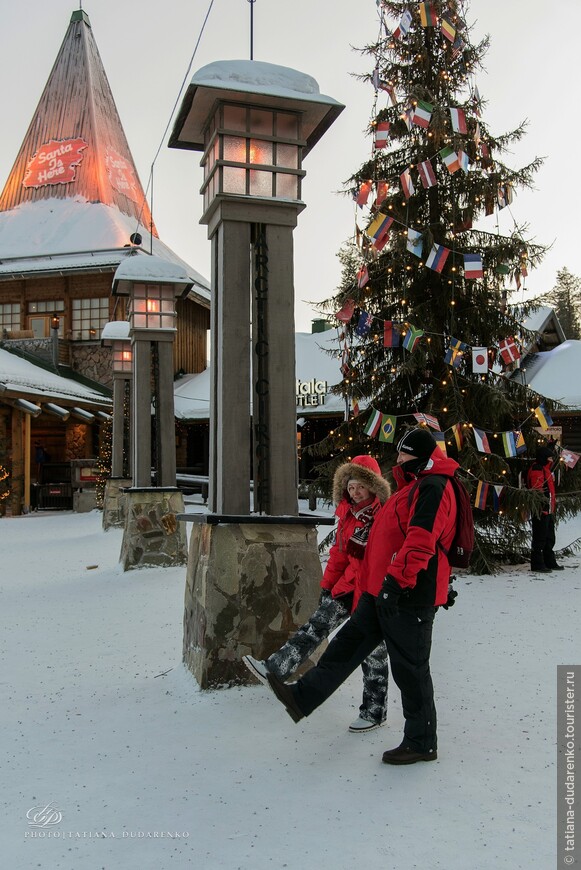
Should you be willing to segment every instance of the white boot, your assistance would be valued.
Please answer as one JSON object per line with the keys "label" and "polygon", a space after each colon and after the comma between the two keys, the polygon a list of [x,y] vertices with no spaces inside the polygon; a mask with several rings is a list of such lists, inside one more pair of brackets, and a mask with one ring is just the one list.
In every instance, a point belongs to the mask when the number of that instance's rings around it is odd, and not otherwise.
{"label": "white boot", "polygon": [[348,729],[350,733],[366,733],[381,727],[386,724],[385,722],[379,723],[374,723],[359,716],[355,721],[351,723]]}
{"label": "white boot", "polygon": [[263,685],[268,685],[267,679],[269,671],[265,663],[265,662],[256,659],[249,655],[243,655],[242,660],[248,669],[256,679],[258,679]]}

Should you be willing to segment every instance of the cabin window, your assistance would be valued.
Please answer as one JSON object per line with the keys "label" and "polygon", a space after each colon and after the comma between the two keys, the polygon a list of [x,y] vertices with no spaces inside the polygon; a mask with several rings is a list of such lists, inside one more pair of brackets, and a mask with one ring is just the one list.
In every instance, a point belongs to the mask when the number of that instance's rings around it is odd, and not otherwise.
{"label": "cabin window", "polygon": [[104,326],[109,321],[109,300],[107,296],[100,298],[74,299],[71,302],[71,313],[72,317],[71,330],[73,340],[99,340]]}

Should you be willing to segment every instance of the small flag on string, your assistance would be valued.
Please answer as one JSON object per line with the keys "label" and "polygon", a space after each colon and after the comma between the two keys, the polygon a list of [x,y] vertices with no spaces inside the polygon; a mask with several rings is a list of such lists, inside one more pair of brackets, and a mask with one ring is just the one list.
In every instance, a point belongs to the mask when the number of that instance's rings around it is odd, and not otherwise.
{"label": "small flag on string", "polygon": [[514,432],[515,438],[515,443],[516,451],[517,455],[521,455],[527,451],[526,444],[521,430],[517,430]]}
{"label": "small flag on string", "polygon": [[369,313],[362,311],[359,318],[355,331],[358,336],[363,337],[367,335],[370,332],[373,320],[373,316]]}
{"label": "small flag on string", "polygon": [[368,236],[376,240],[380,239],[387,233],[393,222],[393,218],[385,214],[380,212],[367,227],[365,231]]}
{"label": "small flag on string", "polygon": [[375,437],[377,434],[381,425],[382,419],[382,415],[379,411],[372,409],[370,416],[363,430],[366,435],[370,437]]}
{"label": "small flag on string", "polygon": [[376,240],[373,241],[372,246],[375,250],[375,251],[380,252],[384,248],[387,243],[389,239],[389,232],[387,231]]}
{"label": "small flag on string", "polygon": [[367,203],[372,187],[372,181],[364,181],[361,185],[358,191],[357,190],[356,202],[359,206],[363,207]]}
{"label": "small flag on string", "polygon": [[460,164],[460,168],[467,174],[469,169],[470,164],[470,160],[468,154],[464,151],[458,151],[458,159]]}
{"label": "small flag on string", "polygon": [[447,365],[450,365],[454,368],[458,368],[461,364],[463,360],[463,355],[457,351],[450,347],[447,350],[444,357],[444,360]]}
{"label": "small flag on string", "polygon": [[494,214],[495,205],[495,201],[494,194],[486,191],[485,196],[485,216],[489,216]]}
{"label": "small flag on string", "polygon": [[436,177],[430,160],[426,160],[418,164],[417,167],[422,184],[425,189],[429,188],[437,183]]}
{"label": "small flag on string", "polygon": [[390,320],[386,320],[384,323],[384,347],[398,347],[400,343],[400,331],[397,324]]}
{"label": "small flag on string", "polygon": [[451,147],[446,147],[439,152],[443,162],[450,173],[453,174],[461,168],[457,153]]}
{"label": "small flag on string", "polygon": [[438,419],[434,416],[420,412],[412,414],[419,424],[423,423],[438,432],[442,431]]}
{"label": "small flag on string", "polygon": [[463,109],[456,107],[450,107],[449,111],[450,111],[452,127],[455,133],[467,134],[467,129],[465,113]]}
{"label": "small flag on string", "polygon": [[430,2],[420,2],[419,6],[421,26],[425,27],[436,26],[437,22],[437,16],[435,10]]}
{"label": "small flag on string", "polygon": [[375,67],[372,73],[371,78],[371,82],[375,90],[378,91],[380,86],[380,74],[379,67]]}
{"label": "small flag on string", "polygon": [[534,413],[539,423],[540,427],[544,430],[548,429],[549,427],[553,425],[553,421],[551,417],[547,411],[543,402],[538,407],[534,409]]}
{"label": "small flag on string", "polygon": [[353,398],[352,399],[352,409],[353,417],[357,417],[359,415],[360,411],[359,405],[357,399]]}
{"label": "small flag on string", "polygon": [[466,279],[476,279],[483,278],[483,268],[482,259],[479,254],[464,254],[464,275]]}
{"label": "small flag on string", "polygon": [[377,191],[376,195],[375,206],[378,207],[383,203],[386,198],[388,194],[389,186],[387,181],[377,181]]}
{"label": "small flag on string", "polygon": [[446,442],[444,433],[440,432],[434,432],[433,435],[435,439],[438,446],[445,456],[447,456]]}
{"label": "small flag on string", "polygon": [[393,106],[397,105],[397,99],[395,89],[393,85],[386,81],[380,80],[379,85],[380,89],[381,89],[387,93],[390,99]]}
{"label": "small flag on string", "polygon": [[400,20],[398,25],[393,33],[393,38],[400,39],[406,36],[411,26],[412,22],[412,14],[406,10],[403,14]]}
{"label": "small flag on string", "polygon": [[423,234],[408,227],[407,236],[407,240],[406,247],[408,251],[418,258],[422,258],[423,240]]}
{"label": "small flag on string", "polygon": [[344,323],[348,323],[351,319],[353,315],[355,307],[355,301],[349,297],[344,303],[342,307],[339,311],[335,313],[335,317],[340,321]]}
{"label": "small flag on string", "polygon": [[450,250],[443,246],[434,244],[426,262],[427,267],[441,274],[447,258],[450,252]]}
{"label": "small flag on string", "polygon": [[402,343],[403,347],[410,352],[413,352],[418,343],[420,338],[424,335],[424,330],[415,328],[411,323],[403,339]]}
{"label": "small flag on string", "polygon": [[385,443],[392,443],[394,439],[396,428],[397,419],[396,416],[383,414],[381,424],[379,430],[379,441]]}
{"label": "small flag on string", "polygon": [[413,123],[423,128],[428,128],[433,110],[433,105],[425,101],[418,100],[411,119]]}
{"label": "small flag on string", "polygon": [[487,454],[491,454],[492,453],[486,432],[475,427],[473,427],[474,436],[475,438],[476,446],[479,452]]}
{"label": "small flag on string", "polygon": [[492,488],[493,505],[493,509],[498,512],[500,508],[500,501],[505,488],[503,485],[494,485]]}
{"label": "small flag on string", "polygon": [[472,92],[473,109],[477,117],[481,117],[481,112],[480,108],[481,104],[481,98],[478,87],[475,85]]}
{"label": "small flag on string", "polygon": [[570,468],[574,468],[578,461],[580,457],[580,455],[572,451],[564,448],[561,452],[561,459],[566,466]]}
{"label": "small flag on string", "polygon": [[502,432],[502,438],[505,455],[508,458],[517,456],[515,433],[512,431]]}
{"label": "small flag on string", "polygon": [[453,44],[456,36],[456,29],[452,23],[445,18],[442,18],[441,23],[441,31],[444,36],[449,42]]}
{"label": "small flag on string", "polygon": [[520,352],[516,345],[515,340],[512,336],[499,342],[499,351],[503,361],[507,366],[518,360],[521,356]]}
{"label": "small flag on string", "polygon": [[472,347],[472,371],[476,374],[485,374],[489,371],[488,347]]}
{"label": "small flag on string", "polygon": [[453,45],[452,58],[454,61],[460,54],[465,46],[464,40],[458,35],[454,41]]}
{"label": "small flag on string", "polygon": [[478,121],[477,120],[473,136],[473,138],[477,148],[478,148],[481,140],[480,133],[480,126]]}
{"label": "small flag on string", "polygon": [[388,143],[388,135],[390,127],[390,122],[380,122],[376,124],[375,133],[374,149],[381,149],[386,147]]}
{"label": "small flag on string", "polygon": [[365,287],[369,280],[369,277],[367,265],[363,264],[360,268],[357,273],[357,285],[360,290]]}
{"label": "small flag on string", "polygon": [[475,506],[477,509],[484,510],[486,509],[486,502],[489,488],[489,484],[483,481],[479,480],[477,486],[475,496]]}
{"label": "small flag on string", "polygon": [[457,423],[452,426],[452,430],[458,452],[462,449],[464,441],[461,424]]}
{"label": "small flag on string", "polygon": [[400,180],[404,195],[408,199],[414,194],[415,190],[412,179],[411,180],[410,170],[406,169],[400,176]]}

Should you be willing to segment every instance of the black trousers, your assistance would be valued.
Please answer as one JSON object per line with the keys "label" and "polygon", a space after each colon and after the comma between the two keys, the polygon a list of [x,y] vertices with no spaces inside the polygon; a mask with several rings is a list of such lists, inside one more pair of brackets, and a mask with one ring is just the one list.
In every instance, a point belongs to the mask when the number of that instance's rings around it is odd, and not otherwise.
{"label": "black trousers", "polygon": [[544,566],[551,568],[557,563],[553,552],[556,538],[555,531],[554,514],[542,514],[538,517],[532,516],[532,523],[531,564],[533,568],[538,568]]}
{"label": "black trousers", "polygon": [[332,641],[316,666],[292,686],[295,702],[307,717],[335,691],[383,639],[386,643],[393,679],[400,690],[405,721],[403,744],[424,753],[437,748],[436,727],[437,723],[429,661],[435,607],[400,609],[397,615],[387,619],[376,606],[376,598],[364,592],[355,611]]}

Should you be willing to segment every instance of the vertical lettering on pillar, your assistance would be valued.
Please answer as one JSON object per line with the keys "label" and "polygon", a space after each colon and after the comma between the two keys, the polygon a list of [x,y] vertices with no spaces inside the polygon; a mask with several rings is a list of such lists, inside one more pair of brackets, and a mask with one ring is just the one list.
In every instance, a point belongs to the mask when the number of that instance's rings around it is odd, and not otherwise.
{"label": "vertical lettering on pillar", "polygon": [[269,347],[267,336],[268,304],[268,256],[265,225],[256,223],[253,227],[253,263],[255,302],[254,308],[256,321],[254,331],[254,377],[255,407],[253,412],[254,430],[254,509],[260,513],[270,513],[270,438],[268,408],[269,398],[269,367],[268,363]]}

